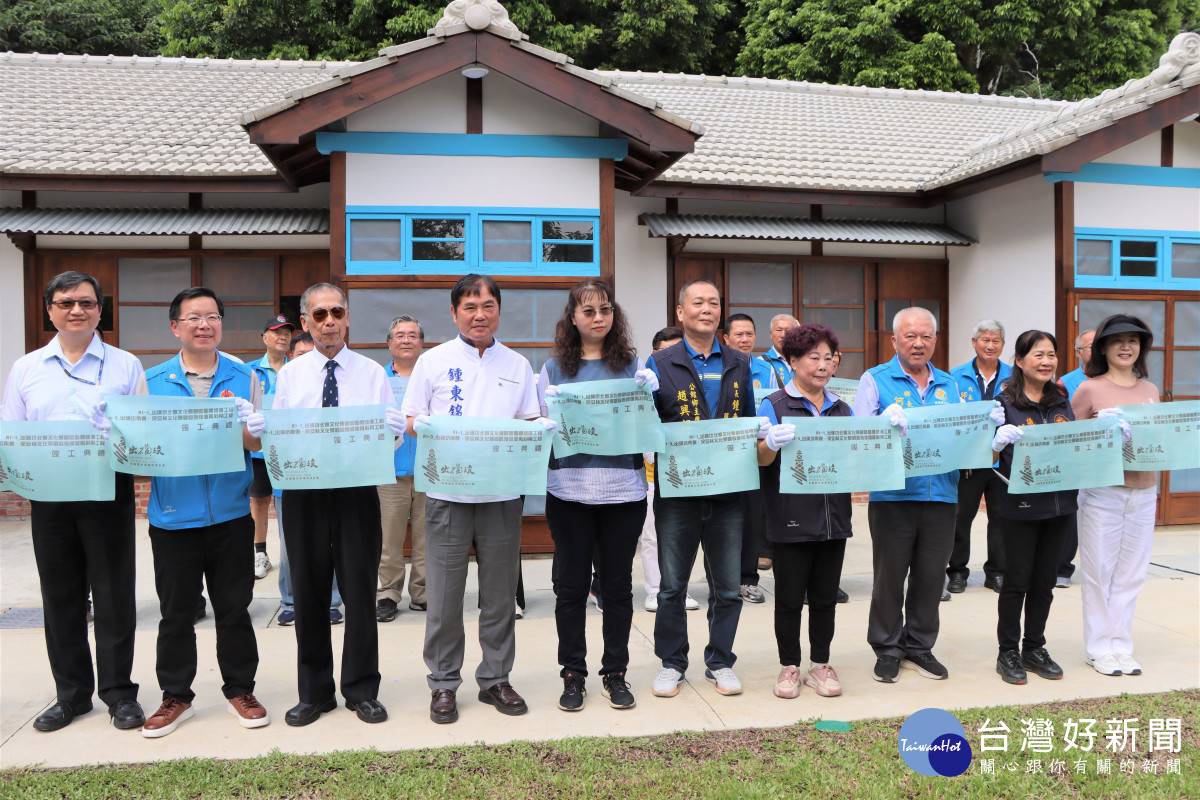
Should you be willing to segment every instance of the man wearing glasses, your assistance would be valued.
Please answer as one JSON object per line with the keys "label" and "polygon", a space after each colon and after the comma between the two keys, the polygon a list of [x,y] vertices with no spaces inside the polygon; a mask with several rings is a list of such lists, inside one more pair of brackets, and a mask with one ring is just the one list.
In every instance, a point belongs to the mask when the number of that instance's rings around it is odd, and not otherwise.
{"label": "man wearing glasses", "polygon": [[[45,502],[31,501],[32,542],[41,585],[47,653],[56,688],[56,702],[32,723],[40,731],[57,731],[92,709],[92,693],[96,687],[117,729],[135,729],[145,723],[143,712],[137,701],[138,685],[131,681],[135,624],[135,541],[133,476],[118,472],[113,501]],[[70,270],[54,277],[45,288],[44,306],[58,334],[44,347],[18,359],[9,376],[0,415],[5,420],[86,420],[105,395],[133,395],[146,387],[143,367],[134,355],[102,343],[96,331],[101,319],[102,293],[98,280],[88,275]],[[96,673],[94,677],[85,615],[89,585],[95,602]]]}

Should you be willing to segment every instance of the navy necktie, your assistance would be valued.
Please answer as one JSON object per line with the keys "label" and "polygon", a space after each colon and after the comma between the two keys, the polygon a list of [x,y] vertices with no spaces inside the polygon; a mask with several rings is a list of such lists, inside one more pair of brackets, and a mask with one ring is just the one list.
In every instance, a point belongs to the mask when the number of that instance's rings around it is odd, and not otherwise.
{"label": "navy necktie", "polygon": [[322,396],[322,407],[337,407],[339,403],[338,386],[334,371],[337,366],[337,361],[329,360],[325,367],[327,374],[324,382]]}

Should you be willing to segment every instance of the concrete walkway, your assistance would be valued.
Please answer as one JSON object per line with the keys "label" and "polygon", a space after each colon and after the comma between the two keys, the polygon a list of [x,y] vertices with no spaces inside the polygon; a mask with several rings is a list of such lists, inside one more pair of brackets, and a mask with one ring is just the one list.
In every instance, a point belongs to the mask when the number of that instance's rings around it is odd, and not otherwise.
{"label": "concrete walkway", "polygon": [[[870,545],[865,506],[855,506],[855,536],[849,544],[842,584],[852,599],[839,607],[833,657],[845,690],[840,698],[821,698],[805,687],[797,700],[782,700],[771,695],[778,666],[773,633],[773,577],[764,573],[765,605],[744,605],[736,644],[737,672],[746,688],[741,696],[723,697],[703,677],[702,666],[695,660],[678,697],[654,698],[648,689],[660,666],[653,656],[653,615],[642,610],[641,562],[635,562],[635,610],[629,679],[639,702],[634,710],[609,709],[594,676],[585,710],[570,715],[555,708],[560,685],[549,559],[527,559],[523,566],[528,602],[527,617],[517,622],[518,652],[512,682],[530,704],[529,714],[511,719],[476,701],[471,678],[460,694],[461,719],[454,725],[436,725],[428,719],[429,696],[421,654],[425,615],[405,609],[394,622],[380,626],[382,687],[380,697],[391,717],[381,725],[366,725],[343,707],[305,728],[286,727],[283,713],[296,702],[295,633],[274,623],[278,602],[276,571],[257,583],[252,608],[261,657],[256,695],[272,713],[270,726],[244,731],[226,711],[215,661],[215,634],[211,615],[197,626],[200,671],[195,682],[197,715],[169,736],[153,740],[111,727],[102,706],[57,733],[33,731],[30,722],[55,700],[41,628],[0,629],[0,766],[55,766],[200,757],[243,758],[272,752],[314,753],[373,747],[383,750],[577,736],[635,736],[687,730],[781,726],[805,719],[852,719],[906,715],[924,707],[960,708],[980,705],[1030,703],[1129,693],[1144,693],[1200,687],[1200,526],[1162,528],[1157,531],[1150,577],[1140,599],[1134,634],[1143,676],[1105,678],[1084,665],[1079,587],[1057,590],[1048,628],[1048,647],[1067,672],[1064,680],[1053,682],[1031,676],[1027,686],[1008,686],[994,673],[996,594],[981,587],[985,542],[982,517],[976,522],[970,588],[942,606],[942,629],[936,653],[950,671],[949,681],[933,682],[904,669],[897,684],[884,685],[870,679],[874,658],[864,639],[871,586]],[[13,615],[41,605],[27,522],[0,522],[0,612]],[[147,714],[154,711],[161,697],[155,681],[154,660],[158,611],[145,521],[139,522],[138,625],[134,673]],[[706,640],[704,612],[688,613],[693,659],[698,659]],[[596,671],[601,643],[599,613],[591,608],[588,621],[588,643]],[[468,645],[464,675],[471,676],[479,657],[473,612],[467,618]],[[696,569],[690,591],[703,604],[708,594],[701,571]],[[277,541],[272,524],[270,551],[276,561]],[[336,655],[344,627],[335,627]]]}

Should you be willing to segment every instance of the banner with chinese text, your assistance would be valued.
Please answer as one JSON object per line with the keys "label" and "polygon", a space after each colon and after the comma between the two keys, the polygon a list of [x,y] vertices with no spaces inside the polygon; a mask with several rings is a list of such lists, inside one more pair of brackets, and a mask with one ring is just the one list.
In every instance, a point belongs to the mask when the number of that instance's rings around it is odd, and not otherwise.
{"label": "banner with chinese text", "polygon": [[1122,406],[1123,416],[1131,425],[1131,439],[1122,446],[1125,469],[1135,471],[1179,470],[1200,468],[1200,400]]}
{"label": "banner with chinese text", "polygon": [[262,449],[273,488],[283,490],[340,488],[389,484],[395,481],[394,456],[395,436],[386,423],[384,404],[322,408],[270,410],[264,413],[268,424],[262,436]]}
{"label": "banner with chinese text", "polygon": [[103,435],[85,421],[5,421],[0,424],[0,490],[12,491],[28,499],[42,502],[110,501],[115,498],[115,474],[109,464]]}
{"label": "banner with chinese text", "polygon": [[759,489],[756,443],[759,425],[756,418],[739,417],[710,420],[677,422],[664,424],[665,446],[657,459],[657,479],[662,497],[679,497],[706,496]]}
{"label": "banner with chinese text", "polygon": [[553,441],[554,455],[559,458],[579,453],[598,455],[621,455],[662,450],[664,438],[652,396],[646,388],[637,386],[633,379],[621,379],[559,384],[559,396],[545,398],[549,415],[560,424]]}
{"label": "banner with chinese text", "polygon": [[1122,485],[1124,468],[1117,417],[1102,418],[1022,427],[1022,438],[1015,444],[1008,488],[1011,494],[1020,494]]}
{"label": "banner with chinese text", "polygon": [[110,465],[115,471],[153,477],[174,477],[234,472],[246,469],[241,426],[237,420],[237,410],[233,399],[137,395],[115,395],[107,398],[107,413],[112,423],[108,450]]}
{"label": "banner with chinese text", "polygon": [[905,409],[908,425],[908,432],[903,441],[903,461],[907,477],[941,474],[957,470],[989,468],[996,460],[990,446],[997,427],[988,415],[995,406],[995,401],[987,401],[938,405]]}
{"label": "banner with chinese text", "polygon": [[886,417],[871,416],[867,417],[787,417],[783,421],[797,425],[795,439],[780,450],[780,492],[790,494],[820,494],[904,489],[905,479],[899,432]]}
{"label": "banner with chinese text", "polygon": [[478,496],[545,495],[548,463],[552,435],[539,422],[478,417],[436,416],[418,431],[415,476],[416,491],[450,495]]}

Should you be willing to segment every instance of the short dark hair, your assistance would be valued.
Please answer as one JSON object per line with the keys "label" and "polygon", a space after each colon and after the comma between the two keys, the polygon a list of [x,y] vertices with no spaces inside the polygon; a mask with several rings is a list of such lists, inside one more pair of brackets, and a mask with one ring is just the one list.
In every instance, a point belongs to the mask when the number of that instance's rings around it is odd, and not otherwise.
{"label": "short dark hair", "polygon": [[718,290],[718,295],[720,295],[720,290],[714,281],[706,279],[697,279],[688,282],[681,287],[677,296],[677,304],[682,306],[683,299],[689,289],[693,286],[699,284],[707,284]]}
{"label": "short dark hair", "polygon": [[93,288],[97,301],[103,305],[104,299],[99,281],[90,275],[77,271],[67,271],[57,275],[50,280],[44,291],[44,306],[49,307],[52,303],[56,293],[68,291],[85,282]]}
{"label": "short dark hair", "polygon": [[[1014,346],[1014,366],[1011,376],[1003,385],[1000,394],[1008,399],[1013,406],[1019,408],[1031,408],[1035,405],[1029,400],[1025,392],[1025,378],[1023,370],[1015,361],[1026,358],[1036,344],[1044,340],[1049,341],[1052,350],[1057,350],[1057,339],[1053,334],[1041,330],[1033,329],[1024,332],[1018,337]],[[1043,406],[1052,397],[1067,399],[1068,391],[1054,380],[1049,380],[1043,388]]]}
{"label": "short dark hair", "polygon": [[223,303],[219,297],[211,290],[205,287],[191,287],[178,293],[173,300],[169,308],[169,319],[173,321],[177,320],[179,316],[181,306],[184,301],[200,297],[207,297],[213,299],[217,306],[219,315],[224,316],[224,308]]}
{"label": "short dark hair", "polygon": [[739,321],[746,321],[751,324],[752,328],[756,328],[753,318],[747,314],[743,313],[735,313],[728,316],[723,327],[723,328],[727,333],[732,323]]}
{"label": "short dark hair", "polygon": [[801,357],[813,350],[823,341],[829,345],[831,352],[838,351],[839,343],[835,332],[827,326],[819,323],[804,323],[790,329],[784,336],[781,347],[784,360],[789,363],[791,359]]}
{"label": "short dark hair", "polygon": [[682,328],[677,326],[668,326],[658,331],[652,338],[652,350],[657,350],[661,344],[665,341],[676,339],[681,339],[685,336]]}
{"label": "short dark hair", "polygon": [[451,304],[453,308],[457,308],[463,296],[480,296],[485,288],[496,301],[498,307],[501,307],[501,291],[495,280],[491,276],[474,273],[469,273],[457,281],[451,292]]}
{"label": "short dark hair", "polygon": [[307,342],[312,342],[313,340],[311,333],[304,331],[291,338],[289,346],[289,353],[294,351],[296,344]]}

